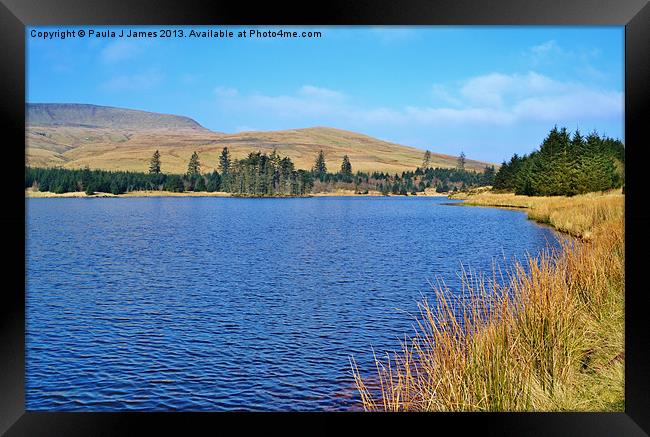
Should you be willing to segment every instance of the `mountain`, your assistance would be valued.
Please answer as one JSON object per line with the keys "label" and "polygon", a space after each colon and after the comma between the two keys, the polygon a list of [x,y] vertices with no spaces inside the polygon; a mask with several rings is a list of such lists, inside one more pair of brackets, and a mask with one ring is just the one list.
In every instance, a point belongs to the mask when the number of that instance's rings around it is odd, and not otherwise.
{"label": "mountain", "polygon": [[60,126],[94,128],[135,129],[139,130],[146,129],[171,128],[176,129],[199,129],[206,130],[200,124],[188,117],[135,110],[85,104],[36,103],[26,105],[26,117],[28,126]]}
{"label": "mountain", "polygon": [[[354,170],[394,172],[414,169],[422,163],[424,150],[376,139],[366,135],[328,127],[320,127],[275,131],[245,132],[230,134],[210,131],[188,117],[84,104],[26,104],[26,161],[30,166],[77,168],[86,167],[110,170],[147,171],[149,160],[156,149],[160,151],[163,172],[184,173],[193,150],[199,153],[203,172],[212,171],[218,164],[218,156],[226,145],[235,159],[257,150],[271,152],[275,147],[281,155],[291,157],[297,168],[310,169],[319,150],[324,150],[329,171],[338,171],[344,155],[348,154]],[[456,156],[432,153],[431,162],[432,167],[455,167]],[[466,169],[482,171],[487,163],[468,159]]]}

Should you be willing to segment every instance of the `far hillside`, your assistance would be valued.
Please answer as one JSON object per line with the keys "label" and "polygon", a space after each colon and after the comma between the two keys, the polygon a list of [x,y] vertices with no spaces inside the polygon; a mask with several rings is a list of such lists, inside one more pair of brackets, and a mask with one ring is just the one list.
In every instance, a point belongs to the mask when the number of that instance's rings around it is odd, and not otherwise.
{"label": "far hillside", "polygon": [[[72,169],[84,168],[126,171],[146,171],[151,155],[159,149],[163,172],[183,174],[194,150],[201,158],[203,172],[217,169],[219,155],[224,147],[228,147],[234,159],[244,158],[253,152],[271,153],[273,149],[292,160],[297,169],[310,170],[318,152],[322,149],[329,164],[338,166],[346,154],[349,158],[354,171],[398,173],[415,169],[422,164],[423,150],[374,138],[363,134],[327,127],[318,127],[277,131],[247,132],[228,134],[210,131],[188,117],[92,105],[70,104],[27,104],[26,157],[28,165],[35,167],[58,167]],[[430,167],[455,168],[458,157],[431,152]],[[466,169],[482,172],[489,163],[466,159]]]}
{"label": "far hillside", "polygon": [[61,126],[91,128],[106,128],[139,130],[156,129],[190,129],[207,130],[191,118],[177,115],[162,114],[136,110],[86,104],[35,103],[26,105],[27,126]]}

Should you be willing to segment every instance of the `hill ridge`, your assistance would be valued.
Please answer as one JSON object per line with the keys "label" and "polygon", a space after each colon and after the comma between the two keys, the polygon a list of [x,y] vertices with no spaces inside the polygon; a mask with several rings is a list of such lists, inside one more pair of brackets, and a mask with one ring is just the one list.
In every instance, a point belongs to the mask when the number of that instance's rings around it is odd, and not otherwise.
{"label": "hill ridge", "polygon": [[141,110],[83,103],[26,103],[26,120],[29,125],[40,126],[70,126],[96,128],[101,127],[124,129],[187,128],[208,130],[191,118],[184,116],[172,114],[167,114]]}
{"label": "hill ridge", "polygon": [[[381,171],[395,174],[421,166],[424,150],[379,139],[365,134],[329,126],[318,126],[270,131],[249,131],[233,133],[215,132],[205,128],[189,117],[89,104],[43,103],[28,103],[26,126],[26,161],[30,166],[77,168],[86,167],[109,170],[147,171],[149,160],[155,150],[160,150],[164,172],[185,173],[190,155],[195,151],[199,153],[203,172],[217,168],[222,147],[228,147],[233,158],[238,159],[254,151],[270,152],[275,148],[281,155],[290,157],[298,169],[310,169],[319,150],[324,150],[329,170],[335,171],[340,165],[344,155],[348,155],[354,171]],[[450,168],[456,166],[456,157],[432,152],[431,166]],[[467,159],[466,168],[479,171],[491,163]]]}

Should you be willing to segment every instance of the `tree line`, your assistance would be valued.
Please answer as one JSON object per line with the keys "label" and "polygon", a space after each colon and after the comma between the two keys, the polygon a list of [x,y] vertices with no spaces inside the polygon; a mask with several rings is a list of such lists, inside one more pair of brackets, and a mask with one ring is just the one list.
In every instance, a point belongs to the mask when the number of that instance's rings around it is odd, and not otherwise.
{"label": "tree line", "polygon": [[313,185],[313,178],[311,172],[303,170],[296,170],[294,164],[290,158],[280,156],[275,150],[270,154],[255,152],[249,153],[247,157],[242,159],[231,161],[228,149],[224,148],[221,155],[219,167],[221,171],[221,190],[236,194],[258,196],[276,196],[280,195],[293,196],[305,195],[311,192]]}
{"label": "tree line", "polygon": [[176,192],[194,191],[201,192],[210,192],[223,191],[235,194],[264,196],[285,195],[303,195],[309,193],[312,187],[311,172],[296,169],[290,158],[280,156],[274,151],[269,155],[258,152],[250,153],[245,159],[231,160],[228,148],[224,148],[220,157],[219,168],[221,172],[215,170],[206,174],[201,174],[201,163],[197,152],[193,153],[188,163],[188,168],[185,174],[166,174],[162,172],[162,165],[159,151],[155,151],[149,163],[149,172],[92,170],[88,169],[40,168],[26,166],[25,187],[41,191],[49,191],[59,194],[67,192],[84,191],[89,195],[98,192],[121,194],[132,191],[157,190]]}
{"label": "tree line", "polygon": [[291,159],[280,155],[275,149],[270,153],[252,152],[242,159],[232,159],[229,149],[225,147],[220,154],[218,168],[205,174],[201,172],[200,155],[195,151],[189,159],[186,174],[163,174],[160,152],[156,149],[149,162],[148,172],[112,171],[83,169],[39,168],[26,167],[25,186],[41,191],[50,191],[56,193],[84,191],[88,194],[99,192],[121,194],[126,192],[148,190],[212,192],[220,191],[247,196],[296,196],[339,189],[349,189],[359,193],[367,193],[372,190],[386,194],[401,195],[416,194],[430,188],[443,192],[490,184],[494,183],[495,169],[489,165],[482,173],[465,170],[465,157],[463,153],[458,157],[458,163],[455,169],[429,167],[431,154],[428,150],[423,158],[423,165],[415,170],[392,175],[384,172],[354,172],[350,158],[345,154],[337,171],[328,171],[325,153],[320,149],[310,170],[296,169]]}
{"label": "tree line", "polygon": [[412,171],[405,171],[400,174],[391,174],[384,172],[354,172],[351,160],[345,155],[336,171],[329,171],[326,156],[322,149],[318,152],[311,170],[296,169],[292,159],[279,155],[275,149],[270,153],[252,152],[242,159],[232,159],[228,148],[224,147],[219,158],[218,169],[202,174],[199,154],[195,151],[190,158],[185,175],[162,173],[162,164],[159,151],[155,151],[149,162],[148,172],[113,171],[81,169],[45,168],[26,167],[25,187],[57,193],[84,191],[89,194],[100,192],[119,194],[132,191],[148,190],[213,192],[220,191],[247,196],[295,196],[346,189],[362,194],[377,191],[385,195],[413,195],[431,188],[440,193],[492,185],[495,189],[527,195],[572,195],[621,187],[624,183],[625,148],[622,142],[593,132],[585,137],[577,130],[571,135],[566,128],[553,127],[538,149],[527,155],[513,155],[509,161],[503,163],[497,172],[493,166],[487,166],[480,172],[466,170],[464,152],[458,156],[455,168],[431,168],[431,152],[426,150],[421,166]]}
{"label": "tree line", "polygon": [[350,159],[346,154],[343,158],[340,170],[334,173],[328,172],[325,157],[321,150],[317,156],[312,171],[314,178],[314,188],[316,192],[327,191],[333,191],[337,189],[348,189],[365,195],[370,191],[378,191],[384,195],[415,195],[429,189],[433,189],[440,193],[465,189],[479,186],[492,185],[494,181],[495,171],[494,166],[486,166],[482,172],[469,171],[465,169],[466,160],[464,153],[459,154],[455,168],[431,168],[431,152],[427,150],[424,155],[422,165],[413,171],[405,171],[400,174],[392,174],[385,172],[364,172],[358,171],[353,174]]}
{"label": "tree line", "polygon": [[494,188],[498,190],[510,191],[520,194],[534,196],[552,196],[563,195],[570,196],[589,192],[602,191],[613,188],[620,188],[624,183],[625,148],[622,142],[593,132],[585,137],[577,130],[571,135],[567,129],[554,127],[543,141],[539,149],[527,155],[519,156],[515,153],[508,162],[504,162],[495,176]]}

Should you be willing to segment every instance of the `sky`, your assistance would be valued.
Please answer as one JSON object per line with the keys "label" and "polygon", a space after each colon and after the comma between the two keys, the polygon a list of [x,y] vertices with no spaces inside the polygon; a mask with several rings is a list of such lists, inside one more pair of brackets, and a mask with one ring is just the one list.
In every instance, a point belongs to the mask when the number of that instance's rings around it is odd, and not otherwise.
{"label": "sky", "polygon": [[[385,140],[433,151],[499,163],[516,153],[523,154],[536,149],[554,124],[585,133],[593,131],[624,140],[624,28],[620,26],[456,26],[396,26],[258,27],[258,31],[321,31],[321,37],[249,37],[251,28],[220,26],[169,27],[165,26],[99,27],[79,26],[71,27],[27,27],[26,32],[27,103],[86,103],[189,116],[211,130],[230,133],[254,130],[274,130],[324,126],[350,130]],[[189,37],[190,30],[233,31],[233,37]],[[67,31],[85,30],[85,36],[43,38],[38,32]],[[157,32],[155,37],[128,37],[128,31]],[[116,36],[94,36],[107,29],[116,32]],[[172,37],[162,37],[161,28],[172,32]],[[237,37],[239,31],[245,31],[247,37]]]}

